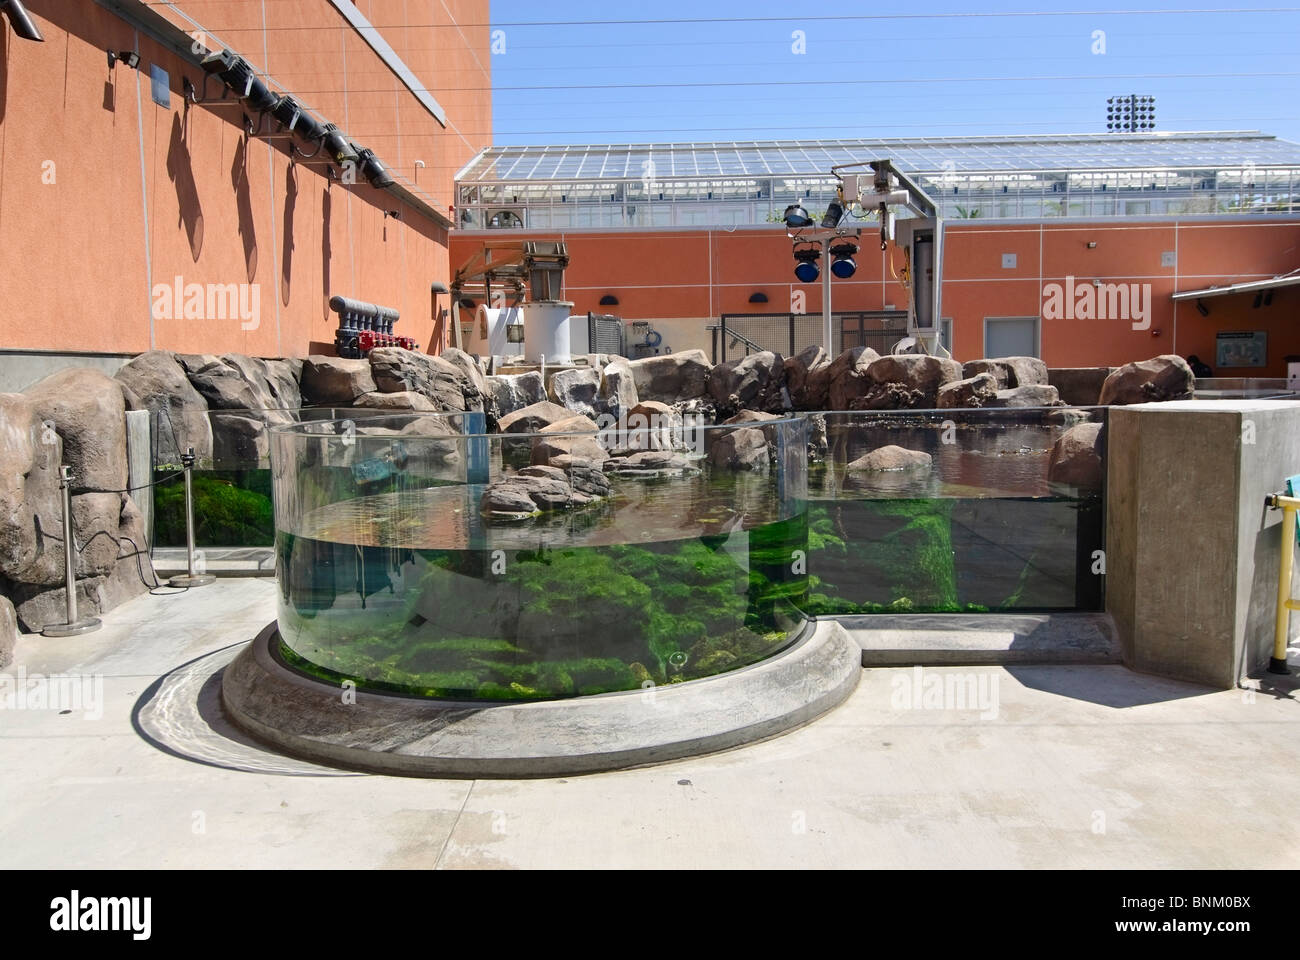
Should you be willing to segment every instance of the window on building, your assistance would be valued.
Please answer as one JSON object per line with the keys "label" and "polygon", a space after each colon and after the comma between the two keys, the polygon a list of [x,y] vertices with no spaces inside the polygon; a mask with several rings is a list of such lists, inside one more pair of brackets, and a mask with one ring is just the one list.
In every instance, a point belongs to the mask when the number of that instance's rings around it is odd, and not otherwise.
{"label": "window on building", "polygon": [[990,358],[1020,356],[1038,357],[1040,352],[1039,317],[986,317],[984,321],[984,349],[983,356]]}

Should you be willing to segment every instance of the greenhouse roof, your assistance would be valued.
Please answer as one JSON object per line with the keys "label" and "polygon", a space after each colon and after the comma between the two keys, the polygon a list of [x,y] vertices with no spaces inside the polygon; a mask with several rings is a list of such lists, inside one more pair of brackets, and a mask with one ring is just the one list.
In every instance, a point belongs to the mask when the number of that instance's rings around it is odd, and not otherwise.
{"label": "greenhouse roof", "polygon": [[644,179],[649,160],[653,177],[693,178],[795,176],[827,176],[834,165],[888,157],[906,173],[1089,170],[1243,167],[1247,165],[1300,167],[1300,145],[1255,131],[1231,131],[942,138],[749,141],[547,146],[498,146],[486,148],[460,171],[456,179],[462,184],[532,181],[537,182]]}

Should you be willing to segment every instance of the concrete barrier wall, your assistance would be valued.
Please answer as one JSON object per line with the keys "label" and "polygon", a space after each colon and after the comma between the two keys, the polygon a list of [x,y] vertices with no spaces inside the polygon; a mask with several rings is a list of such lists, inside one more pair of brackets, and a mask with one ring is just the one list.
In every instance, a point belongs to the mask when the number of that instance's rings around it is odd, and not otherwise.
{"label": "concrete barrier wall", "polygon": [[1126,664],[1135,669],[1228,689],[1265,665],[1272,649],[1280,543],[1281,512],[1264,509],[1265,494],[1283,489],[1286,476],[1300,473],[1300,401],[1217,401],[1189,400],[1111,408],[1109,416],[1106,555],[1107,603],[1121,636]]}

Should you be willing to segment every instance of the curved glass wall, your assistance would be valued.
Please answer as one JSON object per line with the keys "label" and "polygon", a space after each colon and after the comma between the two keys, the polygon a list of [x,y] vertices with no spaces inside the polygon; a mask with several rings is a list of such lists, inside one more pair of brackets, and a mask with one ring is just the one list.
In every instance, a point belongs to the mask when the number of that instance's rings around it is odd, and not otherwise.
{"label": "curved glass wall", "polygon": [[[246,548],[271,547],[274,541],[274,528],[269,453],[271,428],[277,425],[346,419],[361,421],[389,414],[374,408],[322,407],[317,408],[209,409],[197,415],[206,418],[211,444],[198,455],[193,472],[195,540],[198,547]],[[150,418],[153,438],[152,547],[185,547],[184,485],[181,476],[180,449],[171,420],[156,413]],[[458,431],[481,429],[471,412],[438,414]]]}
{"label": "curved glass wall", "polygon": [[358,421],[291,424],[271,429],[281,656],[292,667],[323,679],[411,695],[464,700],[550,699],[632,689],[705,677],[758,662],[790,645],[807,625],[807,443],[803,419],[776,419],[719,426],[684,425],[673,417],[635,430],[619,425],[573,433],[461,434],[441,419],[416,414]]}
{"label": "curved glass wall", "polygon": [[[1103,610],[1104,435],[1098,444],[1095,430],[1104,430],[1106,408],[1012,408],[871,412],[830,412],[809,416],[814,425],[809,483],[809,594],[806,610],[813,615],[949,612]],[[1065,444],[1057,445],[1067,429],[1092,424]]]}

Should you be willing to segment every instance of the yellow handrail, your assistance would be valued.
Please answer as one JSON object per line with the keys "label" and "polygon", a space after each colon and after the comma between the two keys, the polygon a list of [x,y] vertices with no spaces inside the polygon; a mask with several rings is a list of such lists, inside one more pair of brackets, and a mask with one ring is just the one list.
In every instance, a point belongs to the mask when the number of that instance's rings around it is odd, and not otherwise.
{"label": "yellow handrail", "polygon": [[1271,493],[1265,500],[1268,507],[1282,510],[1281,539],[1278,592],[1273,653],[1267,671],[1274,674],[1288,674],[1286,655],[1288,642],[1290,611],[1300,610],[1300,603],[1290,594],[1293,571],[1296,536],[1296,513],[1300,506],[1300,498]]}

